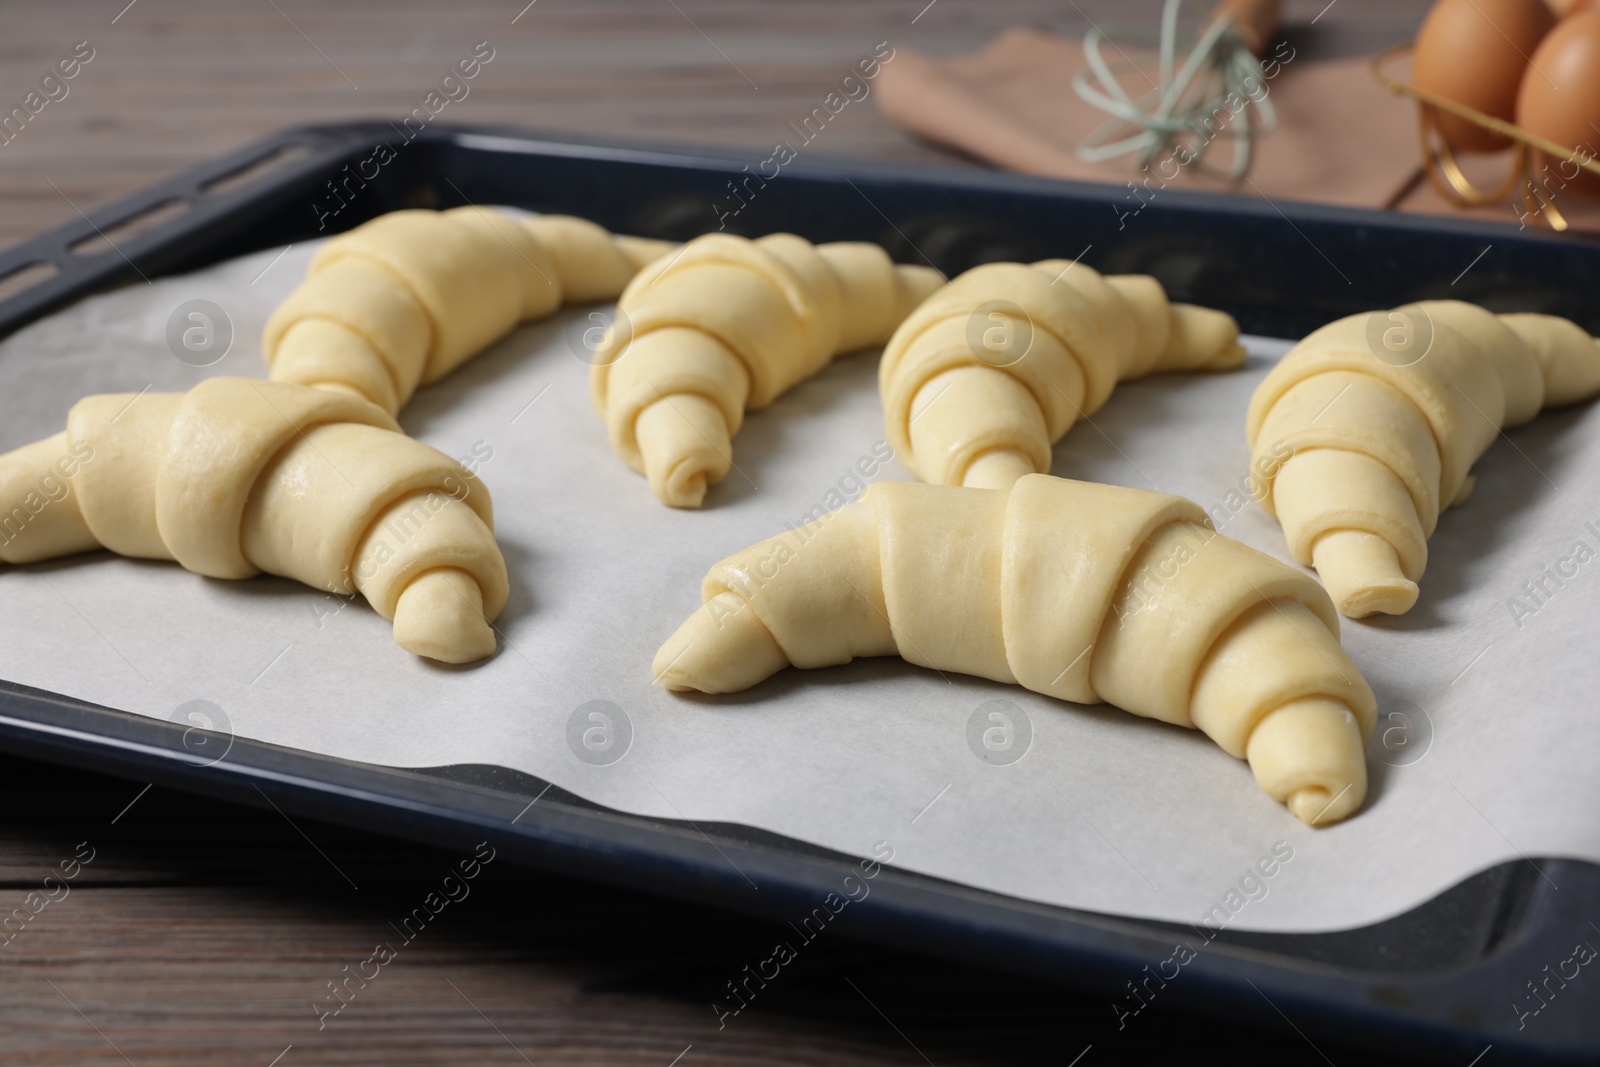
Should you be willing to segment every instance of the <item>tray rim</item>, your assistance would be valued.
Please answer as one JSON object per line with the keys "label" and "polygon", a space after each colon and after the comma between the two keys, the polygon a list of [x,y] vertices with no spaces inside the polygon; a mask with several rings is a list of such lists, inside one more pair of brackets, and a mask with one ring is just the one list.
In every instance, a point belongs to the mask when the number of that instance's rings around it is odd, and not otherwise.
{"label": "tray rim", "polygon": [[[469,787],[402,768],[380,768],[236,738],[231,742],[242,758],[199,769],[176,741],[182,730],[156,720],[0,682],[0,737],[13,752],[266,807],[269,800],[299,814],[402,837],[456,844],[462,829],[493,830],[498,825],[462,806]],[[195,167],[0,252],[0,279],[31,262],[59,262],[59,275],[0,303],[0,337],[72,301],[143,273],[136,260],[156,273],[180,258],[177,247],[200,229],[263,203],[265,198],[373,143],[380,123],[358,122],[292,128]],[[1214,942],[1191,967],[1200,976],[1171,1003],[1277,1022],[1258,1002],[1248,1011],[1252,974],[1272,983],[1282,1002],[1314,1020],[1315,1029],[1349,1036],[1348,1024],[1436,1056],[1442,1046],[1472,1055],[1480,1038],[1539,1058],[1564,1059],[1600,1050],[1600,1020],[1585,1030],[1580,1042],[1527,1040],[1431,1015],[1395,992],[1464,994],[1534,949],[1556,959],[1552,917],[1566,908],[1537,892],[1523,928],[1476,964],[1437,974],[1365,973]],[[1129,975],[1167,950],[1169,930],[1145,920],[1052,907],[886,867],[877,905],[853,913],[849,935],[927,951],[932,928],[957,945],[948,955],[1059,980],[1098,974]],[[519,862],[639,889],[619,857],[631,851],[687,885],[721,886],[716,905],[744,911],[740,889],[714,856],[731,849],[762,872],[772,869],[785,902],[816,891],[827,859],[774,853],[718,831],[716,843],[703,829],[601,809],[585,811],[535,803],[514,824],[498,830]],[[498,125],[428,129],[417,138],[432,150],[505,151],[509,143],[525,154],[725,172],[745,162],[730,150],[548,135]],[[837,181],[858,177],[941,187],[1085,196],[1116,192],[1120,187],[951,167],[816,157],[791,164],[792,174]],[[1300,220],[1394,230],[1507,239],[1506,224],[1285,201]],[[192,199],[192,210],[125,243],[116,256],[72,257],[69,246],[174,198]],[[1202,191],[1172,190],[1164,200],[1178,208],[1293,221],[1274,203]],[[244,188],[208,195],[203,187],[294,144],[308,147],[305,157]],[[1572,859],[1546,859],[1579,893],[1562,895],[1600,905],[1600,866]],[[1593,248],[1576,235],[1509,231],[1520,242]],[[614,849],[597,849],[578,827],[610,827]],[[670,879],[644,889],[705,902]],[[46,717],[66,713],[89,716],[79,728],[51,724]],[[404,791],[419,788],[442,799],[425,803]],[[750,914],[775,914],[764,902]]]}

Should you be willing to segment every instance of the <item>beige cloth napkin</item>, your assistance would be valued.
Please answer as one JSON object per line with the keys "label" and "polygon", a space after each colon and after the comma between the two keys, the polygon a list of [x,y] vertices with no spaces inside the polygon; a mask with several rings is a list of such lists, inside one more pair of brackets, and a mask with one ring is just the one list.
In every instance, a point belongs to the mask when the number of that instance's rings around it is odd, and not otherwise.
{"label": "beige cloth napkin", "polygon": [[[903,47],[881,71],[875,96],[886,117],[914,134],[999,167],[1039,175],[1117,183],[1144,180],[1133,155],[1086,164],[1074,154],[1077,144],[1109,118],[1077,95],[1071,84],[1075,74],[1087,66],[1081,42],[1031,28],[1013,27],[975,54],[934,58]],[[1281,43],[1264,55],[1269,98],[1277,112],[1277,129],[1256,141],[1251,170],[1235,184],[1191,166],[1152,165],[1151,189],[1163,178],[1179,186],[1373,208],[1392,206],[1429,213],[1461,213],[1421,181],[1417,107],[1413,101],[1393,95],[1372,78],[1369,57],[1316,61],[1298,58],[1291,47]],[[1107,61],[1125,58],[1137,68],[1122,74],[1123,84],[1135,98],[1156,83],[1152,53],[1127,51],[1123,58],[1107,43]],[[1567,212],[1575,228],[1600,227],[1600,212],[1578,203]],[[1221,139],[1211,147],[1205,162],[1218,169],[1230,162],[1234,147]],[[1517,223],[1517,210],[1507,204],[1474,209],[1477,216]],[[1472,162],[1492,170],[1496,159]]]}
{"label": "beige cloth napkin", "polygon": [[[1008,169],[1050,176],[1114,182],[1140,176],[1132,155],[1096,164],[1082,162],[1075,154],[1076,145],[1109,117],[1079,97],[1071,85],[1074,75],[1087,66],[1081,42],[1017,26],[1003,33],[981,51],[965,56],[935,59],[902,47],[882,71],[877,88],[878,105],[891,120],[922,137]],[[1352,205],[1381,206],[1404,189],[1418,163],[1414,113],[1372,80],[1364,58],[1313,63],[1295,59],[1293,50],[1283,46],[1267,94],[1278,113],[1278,128],[1255,143],[1255,159],[1239,191]],[[1134,96],[1155,83],[1154,61],[1150,53],[1126,53],[1139,68],[1122,74],[1123,83]],[[1183,167],[1176,182],[1195,188],[1232,189],[1231,184],[1191,167]],[[1225,165],[1234,148],[1220,139],[1205,158],[1215,166]],[[1176,168],[1168,163],[1159,176],[1171,175]],[[1108,59],[1120,58],[1108,47]]]}

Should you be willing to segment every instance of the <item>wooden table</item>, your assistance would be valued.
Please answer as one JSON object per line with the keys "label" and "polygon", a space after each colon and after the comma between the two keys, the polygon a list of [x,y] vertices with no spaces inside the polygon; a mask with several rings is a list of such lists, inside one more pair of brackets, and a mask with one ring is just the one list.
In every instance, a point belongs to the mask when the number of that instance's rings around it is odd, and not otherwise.
{"label": "wooden table", "polygon": [[[329,986],[362,961],[458,857],[400,842],[3,756],[0,760],[0,914],[22,903],[62,861],[94,853],[69,889],[0,946],[0,1063],[186,1064],[297,1067],[312,1064],[802,1064],[1054,1062],[1125,1062],[1179,1062],[1209,1051],[1280,1063],[1373,1060],[1291,1031],[1261,1035],[1151,1009],[1115,1033],[1110,1004],[1044,985],[839,939],[815,945],[748,1009],[721,1030],[710,1004],[725,980],[771,947],[771,925],[496,864],[335,1017],[318,1020]],[[727,144],[762,152],[880,40],[939,53],[976,48],[1006,24],[1030,23],[1080,35],[1089,23],[1153,25],[1159,4],[1080,0],[735,3],[730,0],[639,0],[587,5],[560,0],[318,4],[291,0],[206,4],[185,0],[8,5],[0,21],[0,111],[16,107],[52,64],[86,40],[94,58],[0,149],[0,242],[14,242],[179,169],[288,125],[406,114],[457,59],[485,40],[496,56],[449,117],[468,122]],[[1289,22],[1316,23],[1316,48],[1351,52],[1407,38],[1421,14],[1419,0],[1291,0]],[[828,127],[819,152],[949,162],[892,128],[871,106],[855,106]]]}

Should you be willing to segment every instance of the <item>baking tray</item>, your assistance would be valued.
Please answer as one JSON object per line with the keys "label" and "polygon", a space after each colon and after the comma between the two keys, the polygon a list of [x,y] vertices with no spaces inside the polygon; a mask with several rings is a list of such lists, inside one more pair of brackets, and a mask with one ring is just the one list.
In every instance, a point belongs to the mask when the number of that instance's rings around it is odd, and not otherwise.
{"label": "baking tray", "polygon": [[[772,180],[752,179],[753,161],[726,153],[556,138],[504,128],[431,128],[410,139],[386,122],[296,128],[180,174],[0,254],[0,335],[97,291],[335,232],[396,208],[485,203],[581,214],[617,231],[682,240],[719,227],[751,235],[785,229],[813,240],[877,240],[902,262],[929,262],[951,275],[983,261],[1078,256],[1101,271],[1152,273],[1175,298],[1227,309],[1248,333],[1295,337],[1345,313],[1440,296],[1563,315],[1600,334],[1600,245],[1492,224],[1184,192],[1049,180],[968,169],[798,158]],[[782,921],[811,910],[858,859],[745,827],[658,820],[603,809],[522,773],[481,765],[409,770],[360,764],[230,737],[202,737],[175,725],[0,681],[0,746],[20,754],[449,847],[485,840],[523,864]],[[1441,1063],[1600,1060],[1600,1019],[1578,989],[1523,1018],[1531,986],[1572,957],[1575,941],[1600,941],[1600,865],[1538,857],[1486,869],[1403,916],[1356,930],[1308,935],[1219,931],[1160,993],[1164,1005]],[[869,897],[839,916],[838,929],[856,937],[1060,982],[1107,998],[1106,1042],[1119,1026],[1111,1004],[1184,939],[1207,941],[1192,927],[1044,906],[886,867]]]}

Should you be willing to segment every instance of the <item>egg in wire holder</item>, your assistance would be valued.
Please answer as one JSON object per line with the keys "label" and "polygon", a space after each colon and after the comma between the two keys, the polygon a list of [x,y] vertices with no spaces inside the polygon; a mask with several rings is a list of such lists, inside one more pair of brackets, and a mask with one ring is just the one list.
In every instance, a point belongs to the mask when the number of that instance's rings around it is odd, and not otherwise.
{"label": "egg in wire holder", "polygon": [[[1600,161],[1583,149],[1567,148],[1519,126],[1418,87],[1389,74],[1385,68],[1394,61],[1411,53],[1415,45],[1408,43],[1385,50],[1373,59],[1371,69],[1376,80],[1394,94],[1408,96],[1418,101],[1420,143],[1423,156],[1423,169],[1429,183],[1450,202],[1469,207],[1504,202],[1519,186],[1527,216],[1557,231],[1566,231],[1570,225],[1555,203],[1554,193],[1537,179],[1530,166],[1535,150],[1563,163],[1571,163],[1600,179]],[[1449,144],[1434,124],[1435,109],[1450,113],[1511,140],[1513,151],[1510,170],[1503,181],[1491,190],[1481,189],[1468,178]]]}

